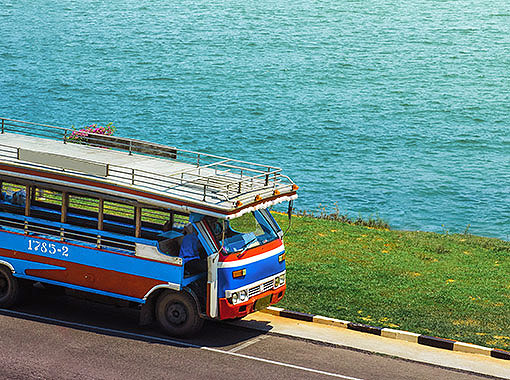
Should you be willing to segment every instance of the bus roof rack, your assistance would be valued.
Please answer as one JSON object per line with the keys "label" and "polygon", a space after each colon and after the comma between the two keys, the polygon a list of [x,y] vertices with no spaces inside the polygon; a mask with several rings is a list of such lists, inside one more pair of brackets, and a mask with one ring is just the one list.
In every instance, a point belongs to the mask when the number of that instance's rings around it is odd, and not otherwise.
{"label": "bus roof rack", "polygon": [[231,219],[258,208],[265,208],[277,203],[297,198],[297,185],[287,176],[282,174],[281,168],[244,161],[133,139],[88,132],[80,132],[72,129],[0,117],[1,128],[0,141],[0,174],[20,177],[38,181],[54,183],[98,192],[118,194],[146,204],[188,212],[195,212],[227,219]]}

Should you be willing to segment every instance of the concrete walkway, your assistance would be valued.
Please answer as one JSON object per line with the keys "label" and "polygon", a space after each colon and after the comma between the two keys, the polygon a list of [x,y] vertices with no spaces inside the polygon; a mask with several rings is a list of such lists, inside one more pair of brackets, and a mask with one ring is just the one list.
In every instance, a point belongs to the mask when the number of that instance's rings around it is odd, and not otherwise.
{"label": "concrete walkway", "polygon": [[510,361],[480,355],[457,352],[420,345],[414,343],[382,337],[350,330],[343,328],[285,318],[260,312],[248,315],[243,319],[232,323],[236,325],[279,334],[337,345],[365,351],[379,353],[419,362],[428,363],[434,365],[463,370],[506,379],[510,379]]}

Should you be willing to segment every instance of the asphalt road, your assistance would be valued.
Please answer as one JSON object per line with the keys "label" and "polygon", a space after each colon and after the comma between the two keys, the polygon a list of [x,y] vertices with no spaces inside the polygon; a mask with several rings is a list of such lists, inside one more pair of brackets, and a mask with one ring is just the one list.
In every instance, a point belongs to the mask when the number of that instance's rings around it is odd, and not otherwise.
{"label": "asphalt road", "polygon": [[65,296],[57,296],[38,289],[29,302],[10,311],[0,309],[0,379],[187,379],[320,379],[332,378],[349,379],[392,379],[441,379],[456,380],[487,379],[487,377],[365,352],[236,327],[221,323],[206,323],[202,335],[190,340],[176,339],[163,335],[156,326],[142,328],[137,326],[138,311],[98,304]]}

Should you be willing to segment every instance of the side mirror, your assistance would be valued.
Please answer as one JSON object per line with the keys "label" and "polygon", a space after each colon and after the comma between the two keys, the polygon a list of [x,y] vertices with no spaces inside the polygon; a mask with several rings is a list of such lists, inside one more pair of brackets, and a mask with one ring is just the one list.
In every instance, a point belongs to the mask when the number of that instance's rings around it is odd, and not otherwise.
{"label": "side mirror", "polygon": [[288,202],[290,203],[289,204],[287,214],[289,218],[290,219],[292,215],[293,207],[293,200],[292,200]]}
{"label": "side mirror", "polygon": [[292,200],[288,202],[290,203],[289,204],[287,212],[289,223],[288,227],[287,228],[283,233],[281,237],[281,238],[290,230],[291,226],[292,215],[293,209],[293,200]]}

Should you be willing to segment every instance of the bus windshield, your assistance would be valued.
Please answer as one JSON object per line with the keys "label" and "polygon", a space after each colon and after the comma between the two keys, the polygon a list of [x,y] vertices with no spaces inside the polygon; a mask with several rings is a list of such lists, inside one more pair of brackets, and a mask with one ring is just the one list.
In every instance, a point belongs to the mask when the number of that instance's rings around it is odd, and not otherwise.
{"label": "bus windshield", "polygon": [[223,246],[227,254],[242,252],[249,248],[265,244],[278,238],[277,232],[271,227],[270,221],[259,211],[254,211],[254,212],[246,214],[238,218],[231,220],[226,224],[225,239],[223,242]]}

